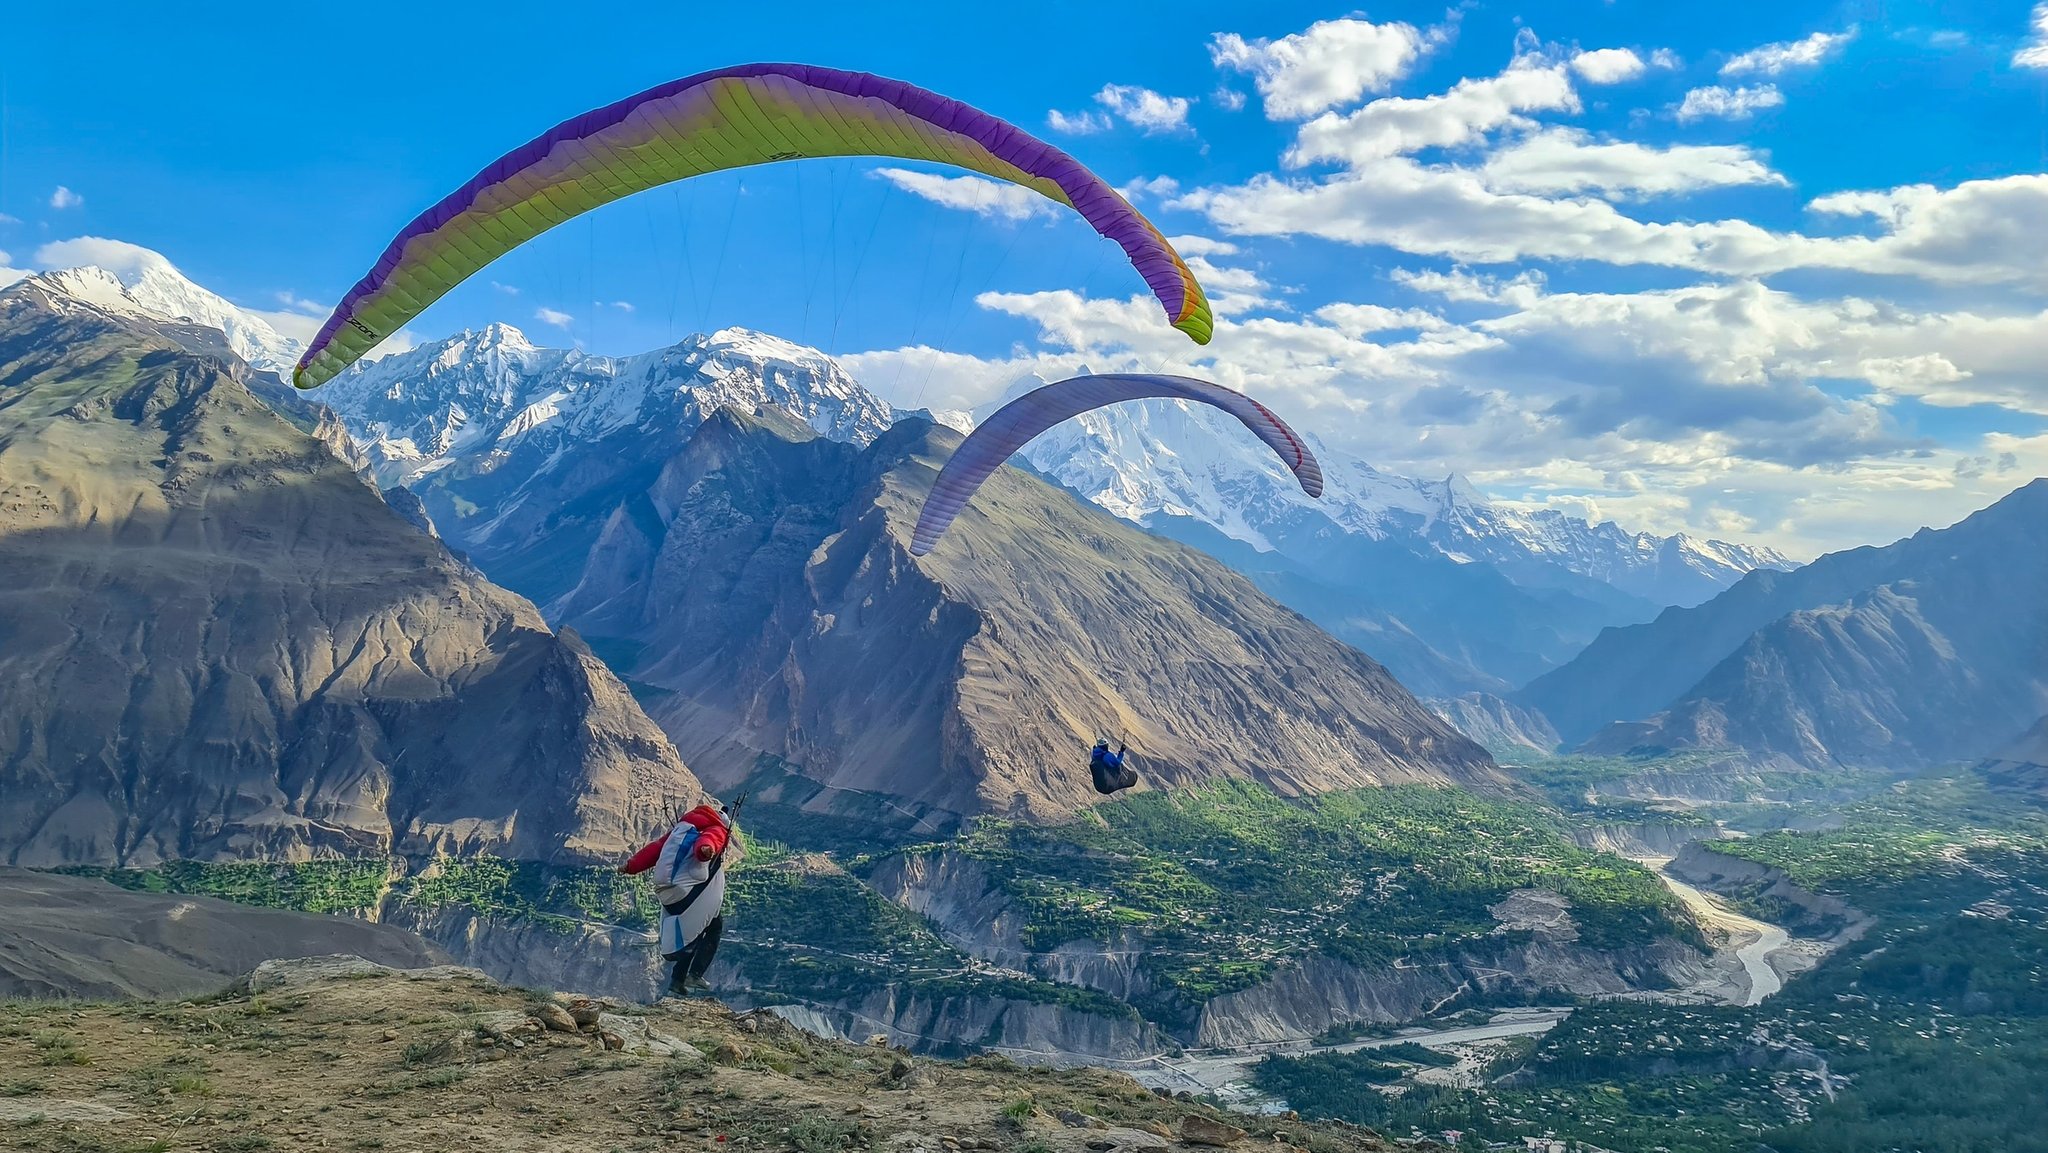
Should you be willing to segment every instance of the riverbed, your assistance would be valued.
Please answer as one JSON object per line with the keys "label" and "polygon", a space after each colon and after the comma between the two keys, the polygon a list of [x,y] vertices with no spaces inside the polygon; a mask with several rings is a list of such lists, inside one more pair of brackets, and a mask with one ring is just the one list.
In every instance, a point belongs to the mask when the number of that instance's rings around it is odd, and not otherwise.
{"label": "riverbed", "polygon": [[1723,974],[1717,972],[1715,982],[1698,989],[1726,1003],[1754,1006],[1783,988],[1783,974],[1773,961],[1795,943],[1790,933],[1781,926],[1764,922],[1736,911],[1717,896],[1706,893],[1667,874],[1668,857],[1641,857],[1633,859],[1656,872],[1668,888],[1685,903],[1702,926],[1725,935],[1739,968]]}
{"label": "riverbed", "polygon": [[[1149,1087],[1213,1094],[1232,1106],[1257,1112],[1285,1107],[1258,1095],[1248,1084],[1251,1067],[1267,1055],[1305,1056],[1320,1053],[1347,1053],[1411,1042],[1464,1055],[1509,1038],[1546,1032],[1571,1014],[1569,1008],[1512,1009],[1496,1014],[1487,1024],[1440,1030],[1417,1030],[1390,1037],[1319,1046],[1300,1040],[1225,1052],[1208,1051],[1122,1064],[1122,1068]],[[1665,873],[1669,857],[1633,857],[1639,863],[1653,870],[1707,930],[1723,938],[1707,974],[1692,986],[1669,994],[1641,994],[1661,999],[1753,1006],[1783,989],[1784,973],[1774,962],[1805,945],[1782,927],[1742,914],[1721,900]]]}

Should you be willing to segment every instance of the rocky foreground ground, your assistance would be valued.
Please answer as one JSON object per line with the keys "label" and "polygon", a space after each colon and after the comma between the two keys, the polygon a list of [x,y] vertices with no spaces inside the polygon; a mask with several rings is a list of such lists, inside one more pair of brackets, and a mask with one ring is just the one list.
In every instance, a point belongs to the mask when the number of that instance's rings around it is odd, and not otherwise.
{"label": "rocky foreground ground", "polygon": [[396,970],[348,956],[268,963],[221,996],[185,1002],[7,1002],[0,1005],[0,1148],[70,1153],[327,1148],[416,1153],[674,1149],[835,1151],[1067,1153],[1261,1148],[1339,1153],[1390,1148],[1378,1135],[1355,1127],[1225,1113],[1202,1101],[1161,1096],[1117,1072],[1029,1067],[986,1055],[955,1063],[912,1058],[900,1050],[820,1040],[764,1012],[736,1014],[711,1000],[671,1001],[652,1007],[503,987],[474,970],[454,967]]}

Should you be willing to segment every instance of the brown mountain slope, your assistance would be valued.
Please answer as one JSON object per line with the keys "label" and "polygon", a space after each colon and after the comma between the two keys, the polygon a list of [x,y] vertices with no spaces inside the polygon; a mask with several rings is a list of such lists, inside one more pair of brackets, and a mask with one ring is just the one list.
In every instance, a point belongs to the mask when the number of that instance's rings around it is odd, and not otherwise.
{"label": "brown mountain slope", "polygon": [[866,450],[816,437],[771,413],[745,417],[724,410],[706,423],[649,488],[616,506],[578,583],[550,611],[619,655],[632,677],[666,693],[649,708],[707,779],[721,786],[752,774],[759,751],[784,759],[825,789],[879,793],[938,820],[991,812],[1048,818],[1096,801],[1085,774],[1086,748],[1095,736],[1128,734],[1148,786],[1250,777],[1292,794],[1413,780],[1497,787],[1504,781],[1485,753],[1421,706],[1369,657],[1341,644],[1210,558],[1112,519],[1016,469],[1001,470],[931,556],[912,559],[906,545],[923,494],[958,435],[920,420],[901,423]]}
{"label": "brown mountain slope", "polygon": [[398,928],[350,918],[240,905],[213,898],[129,891],[95,879],[0,866],[0,997],[181,998],[215,993],[266,960],[347,952],[401,968],[445,962],[448,956],[416,935]]}
{"label": "brown mountain slope", "polygon": [[[341,1150],[491,1150],[495,1153],[687,1149],[821,1152],[845,1149],[929,1153],[1034,1149],[1049,1153],[1196,1153],[1204,1149],[1376,1153],[1397,1148],[1376,1134],[1347,1124],[1232,1113],[1147,1090],[1127,1074],[1091,1068],[1027,1068],[993,1055],[946,1062],[806,1035],[766,1011],[737,1015],[711,1000],[667,1001],[652,1009],[506,989],[465,968],[386,970],[350,957],[265,964],[252,974],[246,991],[201,1004],[0,1005],[0,1128],[10,1149]],[[1400,1146],[1426,1153],[1442,1146],[1410,1141]]]}
{"label": "brown mountain slope", "polygon": [[1613,725],[1584,744],[1589,752],[1623,752],[1636,747],[1730,748],[1807,766],[1916,767],[1988,757],[2048,708],[2048,481],[2036,481],[1950,529],[1919,535],[1892,551],[1907,555],[1912,567],[1839,603],[1793,611],[1757,630],[1666,710],[1639,723]]}
{"label": "brown mountain slope", "polygon": [[401,518],[322,444],[277,416],[249,392],[246,365],[189,350],[136,320],[111,316],[28,283],[0,294],[0,798],[0,859],[18,864],[147,863],[162,859],[463,850],[562,860],[610,857],[699,789],[677,756],[608,670],[572,636],[553,636],[530,603],[487,582]]}

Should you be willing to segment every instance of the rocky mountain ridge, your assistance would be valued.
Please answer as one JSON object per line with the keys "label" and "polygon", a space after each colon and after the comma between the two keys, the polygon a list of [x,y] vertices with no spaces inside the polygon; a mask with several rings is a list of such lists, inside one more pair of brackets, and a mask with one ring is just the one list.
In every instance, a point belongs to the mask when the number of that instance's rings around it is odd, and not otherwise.
{"label": "rocky mountain ridge", "polygon": [[1013,470],[992,478],[940,548],[925,559],[908,555],[908,534],[924,491],[958,434],[921,421],[899,423],[866,449],[816,436],[768,408],[751,417],[726,409],[711,417],[639,492],[615,492],[584,567],[549,611],[619,657],[626,675],[649,690],[650,710],[715,787],[729,787],[753,772],[764,754],[833,789],[885,795],[921,814],[1060,815],[1095,799],[1075,761],[1098,734],[1127,735],[1153,788],[1243,775],[1291,793],[1420,779],[1497,788],[1503,783],[1484,753],[1422,709],[1380,666],[1267,599],[1224,566],[1071,501],[1063,493]]}
{"label": "rocky mountain ridge", "polygon": [[92,306],[33,278],[0,293],[0,793],[0,859],[23,865],[146,863],[174,858],[493,851],[567,860],[612,856],[699,786],[612,674],[574,636],[553,634],[528,602],[490,584],[400,518],[325,444],[281,418],[252,393],[250,369],[234,355],[196,352],[144,316]]}
{"label": "rocky mountain ridge", "polygon": [[1618,722],[1592,734],[1587,751],[1624,752],[1638,748],[1734,748],[1812,768],[1838,764],[1909,767],[1983,758],[2047,710],[2048,706],[2048,480],[2036,480],[1952,527],[1926,530],[1890,546],[1832,554],[1789,574],[1757,574],[1697,610],[1669,610],[1653,624],[1606,633],[1572,664],[1535,682],[1517,699],[1540,708],[1569,740],[1585,737],[1596,717]]}

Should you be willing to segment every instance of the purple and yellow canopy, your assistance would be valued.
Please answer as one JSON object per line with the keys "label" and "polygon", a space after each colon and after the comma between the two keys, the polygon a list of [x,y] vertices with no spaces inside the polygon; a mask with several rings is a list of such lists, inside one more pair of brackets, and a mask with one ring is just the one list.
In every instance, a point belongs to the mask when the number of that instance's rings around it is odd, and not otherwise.
{"label": "purple and yellow canopy", "polygon": [[1208,343],[1213,322],[1206,298],[1186,264],[1162,234],[1115,190],[1068,154],[993,116],[912,85],[872,75],[796,64],[753,64],[689,76],[571,119],[490,164],[458,190],[406,225],[322,327],[293,374],[300,389],[323,384],[469,276],[517,246],[581,213],[654,186],[716,171],[799,158],[866,155],[950,164],[1020,185],[1076,210],[1102,235],[1118,243],[1162,304],[1171,323],[1200,344]]}
{"label": "purple and yellow canopy", "polygon": [[1259,401],[1220,384],[1182,376],[1159,374],[1103,374],[1078,377],[1040,386],[1010,401],[975,428],[943,465],[927,495],[912,535],[911,554],[928,555],[989,476],[1032,440],[1055,425],[1098,408],[1134,400],[1157,398],[1191,401],[1215,407],[1236,418],[1274,453],[1310,497],[1321,498],[1325,481],[1318,461],[1296,431]]}

